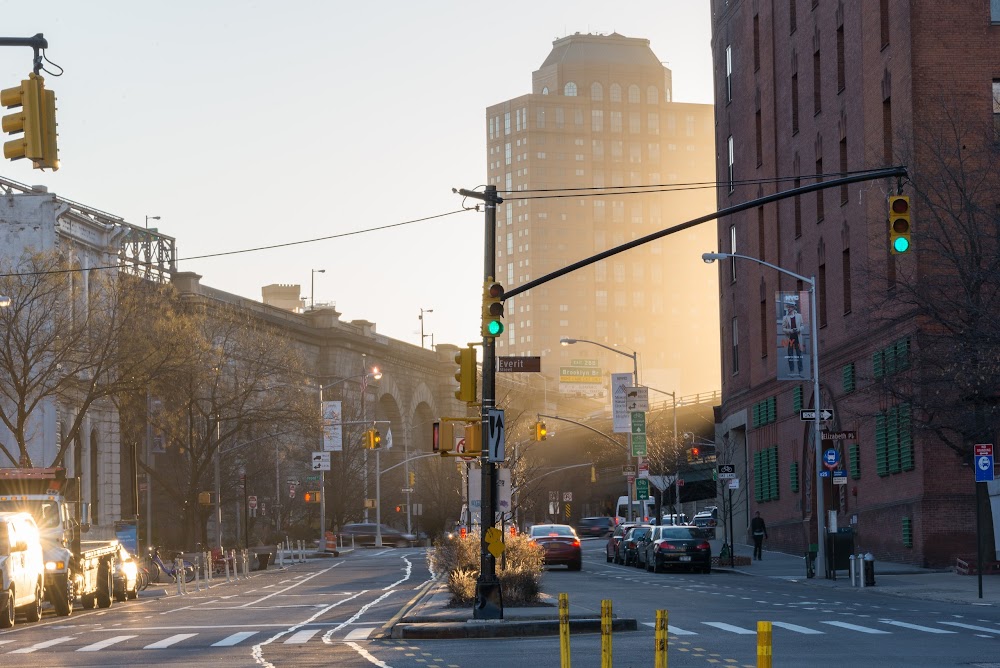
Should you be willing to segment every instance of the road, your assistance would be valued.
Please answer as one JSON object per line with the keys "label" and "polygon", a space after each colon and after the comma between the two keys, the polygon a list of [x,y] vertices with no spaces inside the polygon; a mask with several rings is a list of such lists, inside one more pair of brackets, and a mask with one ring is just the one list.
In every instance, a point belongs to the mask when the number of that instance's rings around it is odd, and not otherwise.
{"label": "road", "polygon": [[[252,666],[302,668],[329,666],[524,668],[526,661],[538,667],[559,666],[559,641],[556,636],[491,640],[454,639],[426,641],[373,639],[377,632],[405,608],[429,578],[423,549],[362,549],[346,557],[314,561],[259,573],[237,585],[224,583],[185,596],[145,597],[104,610],[76,612],[71,618],[57,618],[50,612],[37,624],[18,623],[13,630],[0,633],[0,654],[14,654],[4,661],[16,666],[126,666],[156,664],[221,668]],[[567,593],[574,608],[599,614],[602,599],[611,598],[616,615],[637,619],[640,630],[613,636],[614,666],[653,666],[653,623],[657,608],[669,611],[669,665],[673,668],[756,665],[756,622],[763,619],[774,624],[774,666],[844,667],[845,662],[859,660],[885,668],[993,665],[1000,632],[1000,612],[995,607],[943,603],[821,587],[777,579],[725,574],[651,573],[605,562],[602,541],[585,541],[585,563],[581,573],[553,567],[543,574],[543,589],[550,594]],[[572,635],[571,648],[574,666],[600,666],[600,635]]]}

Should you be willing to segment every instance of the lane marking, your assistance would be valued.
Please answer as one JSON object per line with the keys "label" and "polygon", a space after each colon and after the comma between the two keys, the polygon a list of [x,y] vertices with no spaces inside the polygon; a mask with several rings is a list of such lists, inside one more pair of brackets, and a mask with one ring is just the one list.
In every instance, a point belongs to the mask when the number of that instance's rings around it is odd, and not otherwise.
{"label": "lane marking", "polygon": [[952,622],[942,621],[941,624],[945,625],[954,626],[971,630],[981,631],[996,634],[1000,633],[1000,629],[979,626],[956,622]]}
{"label": "lane marking", "polygon": [[313,629],[297,631],[286,640],[285,639],[285,644],[304,644],[308,641],[322,629]]}
{"label": "lane marking", "polygon": [[358,640],[367,640],[370,635],[375,629],[377,627],[360,627],[362,628],[353,629],[346,635],[345,640],[349,641]]}
{"label": "lane marking", "polygon": [[824,632],[817,630],[785,622],[772,622],[772,625],[802,634],[824,634]]}
{"label": "lane marking", "polygon": [[145,646],[143,649],[161,649],[169,647],[174,644],[198,635],[197,633],[187,633],[183,634],[176,634],[154,643]]}
{"label": "lane marking", "polygon": [[355,642],[347,642],[346,644],[356,651],[360,656],[379,668],[392,668],[391,666],[373,656],[370,653]]}
{"label": "lane marking", "polygon": [[110,646],[130,639],[136,637],[135,635],[124,635],[122,636],[115,636],[78,649],[75,651],[82,652],[90,652],[102,650]]}
{"label": "lane marking", "polygon": [[904,622],[885,619],[880,620],[880,622],[909,629],[930,633],[939,634],[952,634],[957,632],[948,630],[930,627]]}
{"label": "lane marking", "polygon": [[873,628],[848,623],[839,621],[821,621],[820,623],[826,624],[838,627],[870,634],[891,634],[891,632]]}
{"label": "lane marking", "polygon": [[[679,636],[692,635],[697,635],[697,632],[690,631],[668,624],[668,633]],[[643,622],[643,624],[652,628],[655,628],[655,622]]]}
{"label": "lane marking", "polygon": [[[37,643],[29,647],[23,648],[9,652],[12,654],[23,654],[32,653],[40,649],[44,649],[73,639],[76,637],[74,636],[68,636],[53,639]],[[3,641],[4,643],[13,641]]]}
{"label": "lane marking", "polygon": [[226,647],[233,646],[256,634],[256,632],[239,632],[229,636],[226,638],[211,645],[213,647]]}
{"label": "lane marking", "polygon": [[299,580],[285,589],[273,592],[254,601],[249,602],[239,607],[248,607],[259,604],[263,601],[303,584],[315,577],[323,574],[345,562],[340,562],[332,566],[324,569],[310,575]]}
{"label": "lane marking", "polygon": [[703,624],[734,633],[744,635],[756,634],[757,630],[751,630],[721,622],[702,622]]}
{"label": "lane marking", "polygon": [[334,603],[324,608],[302,622],[278,633],[253,647],[252,651],[252,655],[256,663],[267,668],[274,668],[274,665],[267,661],[263,656],[263,647],[272,643],[287,634],[298,630],[303,626],[311,624],[316,619],[326,613],[330,610],[344,603],[352,600],[364,594],[368,590],[362,590],[345,599]]}

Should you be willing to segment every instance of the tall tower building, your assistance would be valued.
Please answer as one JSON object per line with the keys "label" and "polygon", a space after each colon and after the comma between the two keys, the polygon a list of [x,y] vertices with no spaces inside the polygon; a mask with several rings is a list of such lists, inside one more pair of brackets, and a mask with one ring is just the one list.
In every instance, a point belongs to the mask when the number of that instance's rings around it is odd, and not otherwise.
{"label": "tall tower building", "polygon": [[[487,108],[488,178],[504,199],[497,212],[496,279],[509,290],[585,258],[714,210],[714,152],[713,108],[709,105],[673,102],[671,71],[658,60],[646,39],[579,33],[556,40],[550,53],[532,77],[532,92]],[[598,345],[559,346],[561,337],[585,340],[637,354],[642,384],[679,396],[719,390],[719,320],[715,276],[708,280],[699,254],[714,246],[714,226],[709,223],[613,256],[532,289],[507,301],[505,333],[497,340],[497,355],[541,355],[546,379],[559,382],[561,393],[605,397],[608,373],[632,371],[631,361]]]}

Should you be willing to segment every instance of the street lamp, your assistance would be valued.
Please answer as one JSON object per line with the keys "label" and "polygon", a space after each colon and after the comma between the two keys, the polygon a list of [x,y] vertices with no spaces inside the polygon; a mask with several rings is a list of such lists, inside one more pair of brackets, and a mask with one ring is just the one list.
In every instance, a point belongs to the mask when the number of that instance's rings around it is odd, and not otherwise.
{"label": "street lamp", "polygon": [[149,220],[160,220],[160,216],[152,216],[146,215],[145,218],[145,226],[147,230],[149,228],[148,224]]}
{"label": "street lamp", "polygon": [[[627,353],[617,348],[593,341],[567,337],[560,337],[560,344],[566,346],[582,342],[592,344],[632,359],[633,363],[633,386],[638,387],[637,352]],[[632,483],[628,484],[628,519],[630,522],[633,518],[633,492]],[[632,434],[630,428],[629,433],[629,449],[628,458],[631,463],[632,459]],[[614,400],[614,388],[612,388],[612,403]]]}
{"label": "street lamp", "polygon": [[426,309],[420,308],[420,313],[419,317],[421,328],[421,347],[424,348],[424,342],[427,335],[424,334],[424,313],[432,313],[434,309]]}
{"label": "street lamp", "polygon": [[818,550],[816,562],[817,570],[826,576],[825,562],[826,526],[824,496],[821,474],[822,470],[821,451],[821,415],[818,344],[817,303],[816,281],[814,277],[806,277],[786,269],[751,256],[732,253],[702,253],[702,260],[711,265],[716,259],[737,258],[749,260],[768,267],[802,281],[808,285],[811,294],[810,303],[810,324],[812,344],[814,432],[817,516],[818,542]]}
{"label": "street lamp", "polygon": [[[326,269],[311,269],[311,280],[310,303],[310,310],[314,310],[314,289],[315,273],[325,273]],[[321,497],[322,500],[322,494]]]}

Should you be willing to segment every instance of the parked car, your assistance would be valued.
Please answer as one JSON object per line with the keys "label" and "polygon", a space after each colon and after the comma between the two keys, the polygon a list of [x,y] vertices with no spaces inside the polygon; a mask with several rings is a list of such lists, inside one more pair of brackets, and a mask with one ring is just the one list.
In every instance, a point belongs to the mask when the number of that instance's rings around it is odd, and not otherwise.
{"label": "parked car", "polygon": [[611,517],[587,517],[581,519],[577,527],[577,532],[580,537],[606,537],[611,535],[615,528],[615,519]]}
{"label": "parked car", "polygon": [[568,525],[556,524],[539,524],[531,527],[529,535],[531,542],[541,547],[544,552],[544,561],[546,565],[566,564],[570,570],[580,571],[582,567],[582,550],[580,541],[574,529]]}
{"label": "parked car", "polygon": [[682,525],[689,525],[688,519],[684,513],[678,514],[666,514],[661,517],[660,525],[673,525],[677,526]]}
{"label": "parked car", "polygon": [[355,546],[375,546],[377,532],[376,527],[380,526],[381,541],[383,546],[412,547],[418,538],[414,535],[402,532],[383,524],[379,525],[372,523],[355,523],[346,525],[340,530],[346,545],[352,541]]}
{"label": "parked car", "polygon": [[0,517],[0,627],[7,628],[14,626],[16,613],[19,609],[25,613],[27,621],[34,622],[41,618],[44,592],[45,563],[38,528],[31,514],[24,512],[1,512]]}
{"label": "parked car", "polygon": [[113,585],[114,599],[120,602],[138,598],[138,566],[133,557],[124,546],[119,545],[118,557],[115,561],[115,568]]}
{"label": "parked car", "polygon": [[663,530],[671,525],[659,525],[654,526],[637,540],[634,565],[640,568],[646,568],[647,560],[647,549],[649,545],[660,537]]}
{"label": "parked car", "polygon": [[692,524],[706,531],[709,539],[714,539],[718,521],[717,514],[717,510],[712,510],[706,509],[696,514],[692,520]]}
{"label": "parked car", "polygon": [[608,563],[622,564],[624,561],[621,549],[621,544],[624,537],[628,530],[635,526],[635,523],[619,523],[609,538],[606,545],[606,555]]}
{"label": "parked car", "polygon": [[639,542],[643,537],[652,527],[647,524],[638,524],[630,528],[623,539],[621,548],[622,558],[622,563],[627,566],[635,564],[637,557],[637,547]]}
{"label": "parked car", "polygon": [[656,537],[645,542],[643,546],[645,553],[642,559],[648,571],[655,572],[668,567],[682,567],[705,573],[711,573],[711,547],[705,530],[694,526],[665,526],[657,528]]}

